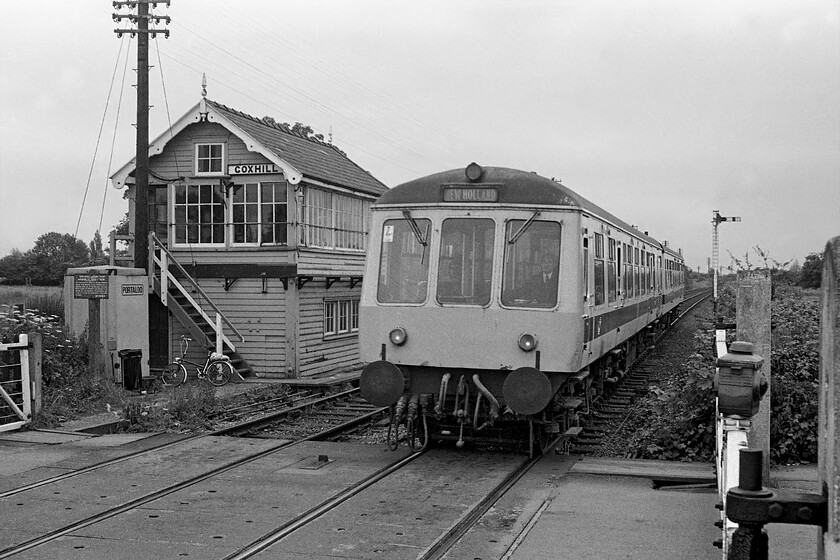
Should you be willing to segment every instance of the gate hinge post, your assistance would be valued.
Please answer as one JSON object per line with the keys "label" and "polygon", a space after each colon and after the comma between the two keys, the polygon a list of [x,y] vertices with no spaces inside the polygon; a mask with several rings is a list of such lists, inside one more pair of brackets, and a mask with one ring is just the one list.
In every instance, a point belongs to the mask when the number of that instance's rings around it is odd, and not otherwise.
{"label": "gate hinge post", "polygon": [[739,486],[728,490],[726,498],[726,517],[739,525],[733,536],[727,557],[731,560],[766,560],[768,556],[767,547],[767,537],[763,526],[769,523],[797,524],[821,526],[825,532],[827,526],[828,512],[827,500],[825,495],[764,488],[762,481],[763,451],[759,449],[741,449],[740,454]]}

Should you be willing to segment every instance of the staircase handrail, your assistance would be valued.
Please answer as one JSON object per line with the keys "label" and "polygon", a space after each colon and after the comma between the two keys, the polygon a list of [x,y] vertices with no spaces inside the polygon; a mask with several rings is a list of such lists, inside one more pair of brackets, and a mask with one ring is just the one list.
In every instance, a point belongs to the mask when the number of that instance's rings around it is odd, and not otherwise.
{"label": "staircase handrail", "polygon": [[[168,256],[167,263],[175,265],[178,270],[182,273],[189,283],[204,299],[207,303],[236,335],[242,343],[245,341],[244,335],[237,329],[218,307],[209,297],[195,280],[184,268],[160,241],[152,231],[150,234],[150,247],[154,248],[158,248]],[[172,279],[177,287],[191,300],[193,299],[186,292],[179,281],[173,277]],[[196,306],[197,310],[202,313],[211,325],[216,329],[216,323],[208,318],[200,307]],[[164,271],[159,260],[155,256],[152,262],[156,262],[161,269],[162,275]],[[150,275],[154,277],[153,266],[150,266]],[[217,335],[227,338],[223,333],[217,331]],[[167,269],[165,272],[168,276],[172,276]]]}

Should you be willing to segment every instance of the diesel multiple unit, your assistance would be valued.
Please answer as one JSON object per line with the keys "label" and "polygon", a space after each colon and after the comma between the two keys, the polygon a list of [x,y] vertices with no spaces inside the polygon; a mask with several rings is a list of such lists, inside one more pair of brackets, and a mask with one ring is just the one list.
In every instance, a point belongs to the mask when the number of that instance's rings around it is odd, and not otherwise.
{"label": "diesel multiple unit", "polygon": [[590,406],[624,371],[628,363],[645,348],[656,329],[672,320],[684,296],[684,265],[682,255],[577,194],[559,182],[532,173],[500,167],[482,167],[474,163],[465,168],[438,173],[399,185],[381,196],[372,207],[369,244],[360,309],[360,352],[365,366],[361,379],[362,395],[373,404],[392,407],[392,431],[388,441],[394,446],[401,430],[405,430],[411,447],[439,439],[500,441],[523,440],[533,451],[555,434],[562,434],[590,412]]}

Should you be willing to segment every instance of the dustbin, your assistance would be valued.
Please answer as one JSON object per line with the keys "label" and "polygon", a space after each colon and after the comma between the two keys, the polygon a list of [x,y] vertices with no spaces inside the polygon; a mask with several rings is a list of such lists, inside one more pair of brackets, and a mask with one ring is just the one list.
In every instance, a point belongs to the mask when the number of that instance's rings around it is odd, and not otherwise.
{"label": "dustbin", "polygon": [[142,378],[142,371],[141,367],[142,349],[125,349],[118,352],[119,357],[120,357],[124,388],[128,390],[137,390],[141,388]]}

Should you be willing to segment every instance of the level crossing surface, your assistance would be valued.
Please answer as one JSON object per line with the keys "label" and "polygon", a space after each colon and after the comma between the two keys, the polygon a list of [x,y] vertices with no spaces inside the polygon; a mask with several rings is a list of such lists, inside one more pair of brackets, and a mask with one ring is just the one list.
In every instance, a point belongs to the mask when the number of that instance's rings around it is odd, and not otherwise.
{"label": "level crossing surface", "polygon": [[[720,534],[713,524],[718,517],[716,492],[698,486],[698,480],[714,480],[711,465],[641,461],[604,460],[552,454],[544,459],[510,490],[446,558],[490,559],[623,558],[720,558],[721,552],[711,544]],[[293,454],[279,454],[256,461],[246,470],[227,474],[207,485],[191,487],[168,499],[150,503],[96,525],[74,531],[11,558],[184,558],[224,558],[294,511],[303,511],[320,498],[364,473],[379,468],[396,455],[374,445],[312,443]],[[346,503],[333,519],[327,519],[327,536],[311,528],[258,554],[256,558],[358,559],[367,558],[416,558],[435,531],[446,529],[444,520],[424,513],[423,497],[444,500],[439,506],[455,516],[468,505],[462,491],[477,490],[502,474],[500,470],[477,473],[463,472],[452,483],[441,473],[429,473],[426,486],[398,495],[399,483],[380,495]],[[221,462],[271,446],[272,442],[213,437],[189,440],[180,452],[173,449],[165,457],[179,462],[168,466],[161,457],[122,461],[101,474],[71,478],[72,482],[1,498],[4,522],[0,524],[0,550],[52,527],[62,526],[116,497],[148,492],[156,483],[173,482],[214,461]],[[28,431],[0,435],[0,493],[102,460],[133,453],[162,437],[133,434],[90,436],[69,433]],[[772,558],[815,558],[815,527],[768,526]],[[326,468],[310,471],[299,467],[322,453],[334,460]],[[650,478],[686,483],[682,489],[653,489]],[[788,472],[786,485],[814,484]],[[513,460],[500,455],[499,462]]]}

